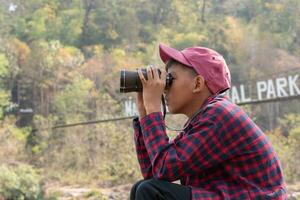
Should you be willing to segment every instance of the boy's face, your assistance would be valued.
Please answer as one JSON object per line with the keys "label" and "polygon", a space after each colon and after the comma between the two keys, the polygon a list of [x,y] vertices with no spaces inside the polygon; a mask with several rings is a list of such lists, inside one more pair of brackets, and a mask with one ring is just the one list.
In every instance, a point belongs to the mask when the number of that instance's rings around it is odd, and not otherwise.
{"label": "boy's face", "polygon": [[173,77],[174,78],[171,86],[165,90],[166,105],[167,105],[170,112],[174,114],[182,113],[185,114],[187,110],[194,97],[193,92],[194,84],[194,80],[196,76],[194,72],[186,67],[178,63],[174,63],[173,65],[169,67],[168,71]]}

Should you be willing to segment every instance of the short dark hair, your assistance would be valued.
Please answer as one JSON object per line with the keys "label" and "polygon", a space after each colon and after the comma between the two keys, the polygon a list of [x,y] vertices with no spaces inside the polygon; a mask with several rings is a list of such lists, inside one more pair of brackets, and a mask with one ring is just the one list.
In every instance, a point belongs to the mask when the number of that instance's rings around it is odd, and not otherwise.
{"label": "short dark hair", "polygon": [[180,64],[180,65],[184,66],[184,69],[189,71],[190,73],[191,71],[191,75],[197,76],[198,74],[194,69],[183,64],[171,58],[167,61],[165,68],[167,72],[168,70],[171,66]]}

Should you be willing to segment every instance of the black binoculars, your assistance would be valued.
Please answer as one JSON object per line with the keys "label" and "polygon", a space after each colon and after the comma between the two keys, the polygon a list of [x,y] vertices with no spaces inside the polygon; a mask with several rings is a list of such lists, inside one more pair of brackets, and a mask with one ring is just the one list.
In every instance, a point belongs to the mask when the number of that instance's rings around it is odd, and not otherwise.
{"label": "black binoculars", "polygon": [[[142,90],[142,84],[137,71],[133,71],[121,70],[120,75],[120,91],[121,93],[136,92],[141,92]],[[171,86],[173,79],[172,75],[169,73],[168,72],[166,79],[166,87],[167,87]],[[146,69],[142,69],[142,72],[145,78],[147,79],[147,71]],[[159,74],[161,74],[161,71],[158,69]]]}

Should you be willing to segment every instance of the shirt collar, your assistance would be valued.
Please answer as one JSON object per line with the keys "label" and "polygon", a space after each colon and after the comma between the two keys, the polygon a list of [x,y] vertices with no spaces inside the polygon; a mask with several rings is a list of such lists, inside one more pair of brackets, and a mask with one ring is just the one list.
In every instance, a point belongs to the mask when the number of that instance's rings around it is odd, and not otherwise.
{"label": "shirt collar", "polygon": [[186,123],[188,123],[192,125],[196,124],[198,120],[200,113],[202,113],[202,111],[206,108],[208,104],[212,102],[214,99],[219,98],[224,98],[225,94],[226,93],[221,93],[223,94],[217,94],[209,96],[203,103],[201,106],[192,116]]}

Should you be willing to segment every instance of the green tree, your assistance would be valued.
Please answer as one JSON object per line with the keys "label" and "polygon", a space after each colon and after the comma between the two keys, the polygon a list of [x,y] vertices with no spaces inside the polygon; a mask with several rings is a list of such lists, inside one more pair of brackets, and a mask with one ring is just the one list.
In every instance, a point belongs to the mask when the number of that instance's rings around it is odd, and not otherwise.
{"label": "green tree", "polygon": [[1,165],[0,168],[0,193],[1,197],[3,197],[7,199],[12,199],[17,200],[30,199],[35,200],[42,199],[43,193],[42,188],[40,184],[40,178],[32,167],[28,165],[23,165],[16,167],[12,168],[5,165]]}
{"label": "green tree", "polygon": [[3,117],[5,107],[8,106],[9,102],[9,91],[5,90],[4,81],[8,74],[8,69],[9,63],[5,55],[0,53],[0,118],[1,120],[4,116]]}
{"label": "green tree", "polygon": [[88,101],[90,97],[90,93],[91,93],[94,87],[94,84],[90,80],[80,76],[78,76],[63,90],[59,94],[55,96],[54,102],[54,106],[56,113],[59,117],[63,123],[78,122],[78,121],[87,120],[86,116],[92,112],[88,106]]}

